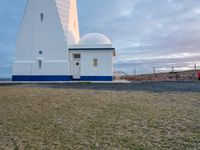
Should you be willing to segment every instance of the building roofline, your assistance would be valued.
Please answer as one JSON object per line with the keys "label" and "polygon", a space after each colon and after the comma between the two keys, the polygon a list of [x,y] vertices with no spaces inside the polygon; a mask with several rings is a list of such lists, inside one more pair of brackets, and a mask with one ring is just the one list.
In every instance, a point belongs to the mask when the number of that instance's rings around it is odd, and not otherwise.
{"label": "building roofline", "polygon": [[113,56],[116,56],[116,53],[115,48],[69,48],[69,51],[86,51],[86,50],[91,51],[95,51],[98,50],[96,51],[101,50],[113,51]]}
{"label": "building roofline", "polygon": [[69,50],[115,50],[115,48],[69,48]]}

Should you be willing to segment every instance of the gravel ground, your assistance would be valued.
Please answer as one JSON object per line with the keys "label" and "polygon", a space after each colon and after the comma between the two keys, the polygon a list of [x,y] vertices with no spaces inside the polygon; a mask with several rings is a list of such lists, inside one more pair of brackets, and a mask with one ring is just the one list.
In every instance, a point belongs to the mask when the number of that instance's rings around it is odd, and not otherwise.
{"label": "gravel ground", "polygon": [[[65,89],[75,89],[102,90],[122,91],[136,91],[163,92],[200,92],[200,82],[178,81],[167,82],[153,81],[149,81],[143,82],[145,81],[141,82],[123,83],[91,83],[87,82],[83,83],[59,83],[35,84],[17,84],[18,86],[27,87],[41,87],[46,88]],[[15,85],[13,84],[0,84],[0,86]]]}
{"label": "gravel ground", "polygon": [[64,84],[60,86],[61,85],[50,85],[45,87],[56,88],[60,88],[79,89],[87,89],[100,90],[104,90],[123,91],[141,91],[160,92],[200,92],[200,82],[133,82],[135,83],[127,84],[83,84]]}

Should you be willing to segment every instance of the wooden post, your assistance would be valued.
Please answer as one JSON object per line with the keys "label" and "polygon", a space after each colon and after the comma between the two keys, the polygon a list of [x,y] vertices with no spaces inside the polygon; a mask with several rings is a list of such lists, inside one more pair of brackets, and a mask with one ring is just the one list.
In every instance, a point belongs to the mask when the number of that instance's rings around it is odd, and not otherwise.
{"label": "wooden post", "polygon": [[136,69],[134,67],[134,76],[136,76]]}
{"label": "wooden post", "polygon": [[172,66],[172,72],[174,72],[174,66]]}
{"label": "wooden post", "polygon": [[153,67],[153,72],[154,76],[156,73],[156,69],[157,68]]}
{"label": "wooden post", "polygon": [[153,67],[153,71],[154,81],[156,77],[156,69],[157,68]]}
{"label": "wooden post", "polygon": [[197,64],[195,62],[194,66],[194,70],[196,73],[197,69]]}

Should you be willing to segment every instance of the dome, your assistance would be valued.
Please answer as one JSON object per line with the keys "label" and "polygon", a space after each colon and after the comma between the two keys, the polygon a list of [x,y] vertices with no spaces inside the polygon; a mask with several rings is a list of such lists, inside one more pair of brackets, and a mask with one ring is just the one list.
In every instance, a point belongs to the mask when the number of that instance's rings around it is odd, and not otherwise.
{"label": "dome", "polygon": [[102,34],[98,33],[90,33],[85,35],[80,39],[79,44],[82,45],[89,45],[104,44],[112,44],[112,43],[108,37]]}

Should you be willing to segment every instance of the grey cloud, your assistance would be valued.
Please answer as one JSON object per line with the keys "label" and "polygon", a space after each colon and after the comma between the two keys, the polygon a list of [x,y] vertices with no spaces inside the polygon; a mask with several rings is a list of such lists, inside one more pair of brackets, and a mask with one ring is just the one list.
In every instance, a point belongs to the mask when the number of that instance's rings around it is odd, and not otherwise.
{"label": "grey cloud", "polygon": [[[98,31],[107,34],[112,39],[113,43],[117,50],[118,56],[115,60],[116,64],[116,69],[123,70],[125,65],[127,73],[130,70],[133,63],[137,68],[144,67],[150,68],[158,64],[164,67],[167,67],[169,63],[181,66],[190,66],[196,62],[200,63],[200,42],[200,1],[198,0],[133,0],[118,0],[114,2],[111,0],[106,1],[106,3],[97,0],[93,0],[93,6],[97,6],[90,9],[93,13],[79,22],[84,22],[81,28],[84,31],[91,32]],[[90,4],[88,0],[84,0],[84,3]],[[150,59],[153,57],[163,58],[161,59]],[[191,54],[180,58],[183,54]],[[93,24],[89,24],[91,20]],[[173,59],[169,57],[173,55]],[[98,4],[98,9],[96,10]]]}
{"label": "grey cloud", "polygon": [[[113,41],[113,45],[116,49],[118,55],[115,59],[115,70],[124,70],[128,72],[132,72],[133,64],[137,68],[143,68],[141,73],[150,72],[152,67],[156,65],[165,68],[170,68],[171,63],[177,66],[189,67],[193,65],[193,63],[200,63],[200,15],[200,0],[78,0],[79,17],[81,36],[89,32],[100,32],[106,34]],[[0,31],[0,56],[5,56],[4,60],[0,61],[1,65],[11,65],[14,57],[15,43],[20,22],[25,5],[25,0],[15,1],[17,0],[9,0],[5,1],[0,1],[0,17],[2,21]]]}

